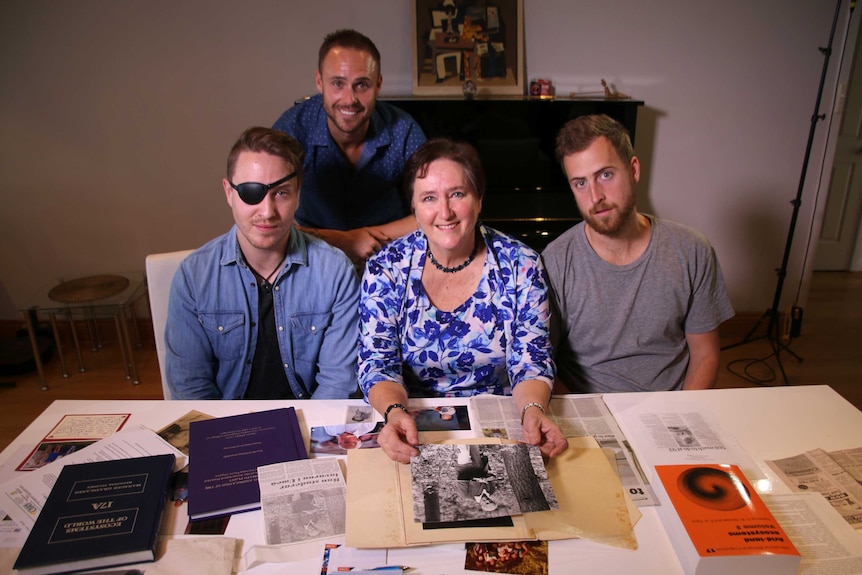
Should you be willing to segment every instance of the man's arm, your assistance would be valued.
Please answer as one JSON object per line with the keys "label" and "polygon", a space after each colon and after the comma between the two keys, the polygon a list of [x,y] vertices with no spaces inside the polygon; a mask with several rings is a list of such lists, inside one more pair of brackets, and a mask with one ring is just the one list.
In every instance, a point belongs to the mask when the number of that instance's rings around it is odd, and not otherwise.
{"label": "man's arm", "polygon": [[340,249],[356,264],[361,264],[385,245],[391,241],[416,230],[416,222],[414,216],[410,215],[395,221],[376,226],[369,226],[346,231],[298,226],[303,231],[322,239],[331,245]]}
{"label": "man's arm", "polygon": [[312,395],[312,399],[336,399],[347,398],[358,389],[356,377],[357,339],[358,325],[359,279],[353,268],[344,261],[338,274],[333,274],[329,277],[320,277],[319,281],[331,283],[335,294],[332,310],[332,323],[325,329],[323,342],[318,357],[318,372],[315,378],[317,386]]}
{"label": "man's arm", "polygon": [[171,287],[165,335],[165,369],[167,382],[173,399],[221,399],[222,395],[215,381],[215,363],[214,353],[203,327],[197,317],[196,306],[185,268],[181,265],[174,277]]}
{"label": "man's arm", "polygon": [[409,215],[400,219],[381,225],[371,227],[381,232],[388,239],[387,242],[398,238],[413,232],[417,229],[417,223],[413,215]]}
{"label": "man's arm", "polygon": [[690,359],[683,385],[683,389],[706,389],[713,388],[716,383],[718,372],[720,347],[717,329],[708,332],[697,334],[686,334],[686,340],[689,351]]}

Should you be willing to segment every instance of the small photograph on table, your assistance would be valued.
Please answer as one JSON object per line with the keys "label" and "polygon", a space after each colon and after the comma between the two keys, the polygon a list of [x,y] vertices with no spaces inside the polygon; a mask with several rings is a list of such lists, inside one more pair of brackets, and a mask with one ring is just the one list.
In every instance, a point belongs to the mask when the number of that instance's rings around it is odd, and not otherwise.
{"label": "small photograph on table", "polygon": [[18,471],[31,471],[37,469],[62,458],[83,448],[93,443],[97,440],[88,440],[84,441],[50,442],[42,442],[37,447],[19,467]]}
{"label": "small photograph on table", "polygon": [[318,454],[328,454],[345,455],[348,450],[374,448],[379,447],[377,440],[378,435],[384,426],[383,422],[372,422],[354,423],[312,427],[310,434],[310,452]]}
{"label": "small photograph on table", "polygon": [[187,535],[224,535],[228,526],[231,515],[224,515],[226,516],[189,521],[184,532]]}
{"label": "small photograph on table", "polygon": [[38,469],[65,456],[75,452],[115,433],[121,429],[130,416],[127,412],[122,414],[66,414],[60,420],[19,465],[16,471],[30,471]]}
{"label": "small photograph on table", "polygon": [[347,409],[346,423],[359,423],[371,421],[374,419],[374,415],[373,408],[368,405],[362,405],[358,406],[349,406]]}
{"label": "small photograph on table", "polygon": [[548,575],[548,543],[544,541],[521,541],[519,542],[466,543],[466,551],[465,570],[500,573],[531,575]]}
{"label": "small photograph on table", "polygon": [[418,431],[446,431],[471,430],[467,407],[465,406],[437,406],[429,408],[413,408],[408,411],[414,418],[416,422]]}
{"label": "small photograph on table", "polygon": [[189,455],[189,430],[191,422],[212,419],[213,416],[200,412],[196,410],[192,410],[164,427],[156,432],[159,436],[186,455]]}

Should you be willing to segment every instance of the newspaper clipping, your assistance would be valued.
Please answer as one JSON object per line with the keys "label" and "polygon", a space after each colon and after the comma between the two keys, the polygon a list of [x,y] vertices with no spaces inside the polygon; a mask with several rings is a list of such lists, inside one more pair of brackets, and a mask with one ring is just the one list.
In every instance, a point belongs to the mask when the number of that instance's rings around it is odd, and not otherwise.
{"label": "newspaper clipping", "polygon": [[346,488],[338,459],[328,458],[299,460],[258,467],[258,476],[264,520],[266,543],[270,545],[293,543],[345,534]]}
{"label": "newspaper clipping", "polygon": [[846,461],[858,475],[859,469],[858,465],[861,449],[847,450],[832,454],[820,449],[811,450],[799,455],[778,460],[766,461],[768,465],[791,490],[798,492],[814,491],[822,494],[850,525],[856,528],[862,528],[862,484],[836,460]]}

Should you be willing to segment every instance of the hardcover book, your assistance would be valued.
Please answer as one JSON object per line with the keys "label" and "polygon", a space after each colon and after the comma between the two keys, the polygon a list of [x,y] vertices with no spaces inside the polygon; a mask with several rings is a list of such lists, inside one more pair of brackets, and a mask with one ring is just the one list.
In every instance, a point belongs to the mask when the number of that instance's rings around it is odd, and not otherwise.
{"label": "hardcover book", "polygon": [[785,532],[737,466],[713,464],[691,464],[687,465],[658,465],[656,470],[660,480],[657,488],[661,502],[658,510],[685,573],[699,575],[737,573],[757,573],[761,575],[796,574],[800,564],[801,556]]}
{"label": "hardcover book", "polygon": [[175,459],[174,455],[156,455],[145,457],[95,462],[65,466],[60,473],[14,565],[21,575],[42,575],[72,572],[155,560],[155,548],[161,518],[165,505]]}
{"label": "hardcover book", "polygon": [[307,454],[294,408],[290,407],[190,422],[189,450],[192,463],[189,468],[188,510],[191,520],[222,516],[261,508],[257,469],[261,466],[307,458]]}

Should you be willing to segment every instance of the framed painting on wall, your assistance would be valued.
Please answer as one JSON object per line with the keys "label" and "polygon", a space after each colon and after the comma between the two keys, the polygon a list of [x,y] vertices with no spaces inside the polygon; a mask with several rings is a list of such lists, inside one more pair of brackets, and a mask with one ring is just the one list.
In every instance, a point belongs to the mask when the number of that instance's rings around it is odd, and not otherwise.
{"label": "framed painting on wall", "polygon": [[523,0],[413,0],[413,95],[463,95],[466,82],[471,81],[477,95],[521,95],[525,94],[524,64]]}

